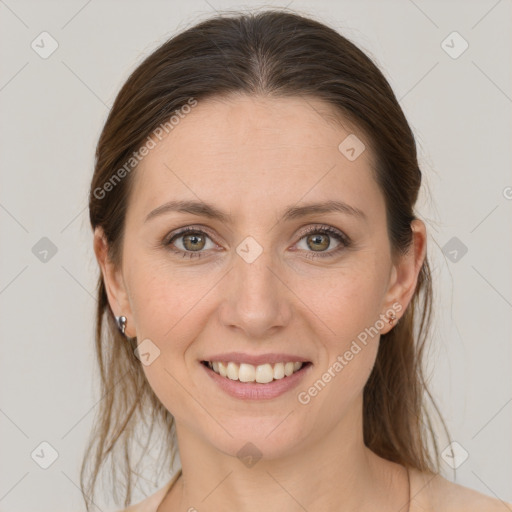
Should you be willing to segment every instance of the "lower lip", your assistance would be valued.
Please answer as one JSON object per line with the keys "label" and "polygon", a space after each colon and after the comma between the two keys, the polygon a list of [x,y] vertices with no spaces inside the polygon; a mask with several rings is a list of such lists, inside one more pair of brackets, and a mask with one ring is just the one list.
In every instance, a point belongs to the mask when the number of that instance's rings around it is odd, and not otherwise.
{"label": "lower lip", "polygon": [[199,363],[214,382],[218,384],[220,388],[232,397],[247,400],[266,400],[275,398],[287,392],[296,387],[310,369],[312,365],[309,363],[304,366],[298,371],[287,377],[269,382],[265,384],[253,382],[249,383],[242,382],[223,377],[202,363]]}

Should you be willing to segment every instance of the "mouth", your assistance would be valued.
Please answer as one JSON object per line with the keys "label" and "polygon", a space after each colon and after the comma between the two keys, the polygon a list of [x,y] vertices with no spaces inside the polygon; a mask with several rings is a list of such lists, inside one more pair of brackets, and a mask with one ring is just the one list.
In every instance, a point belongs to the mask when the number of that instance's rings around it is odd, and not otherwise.
{"label": "mouth", "polygon": [[265,385],[277,381],[285,381],[296,374],[304,372],[313,363],[309,362],[287,361],[272,363],[274,364],[267,363],[256,365],[245,363],[237,363],[230,361],[223,362],[219,361],[201,361],[201,364],[219,376],[223,378],[241,383],[252,384],[260,384]]}

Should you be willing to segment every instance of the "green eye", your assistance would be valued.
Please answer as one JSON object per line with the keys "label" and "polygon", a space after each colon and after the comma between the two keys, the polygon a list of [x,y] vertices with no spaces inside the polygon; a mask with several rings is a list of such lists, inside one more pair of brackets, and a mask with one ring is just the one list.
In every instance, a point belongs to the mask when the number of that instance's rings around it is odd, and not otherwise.
{"label": "green eye", "polygon": [[[303,232],[299,241],[306,239],[306,247],[312,250],[300,249],[306,253],[306,257],[312,259],[319,257],[328,257],[336,255],[345,248],[349,247],[351,243],[350,239],[341,232],[334,228],[329,226],[313,226]],[[209,234],[200,229],[192,227],[187,227],[174,234],[169,240],[163,243],[165,247],[169,248],[173,253],[182,255],[183,258],[189,258],[200,257],[206,250],[214,248],[215,244]],[[332,250],[327,251],[331,246],[333,238],[338,242],[338,247]],[[176,241],[180,241],[182,248],[176,246]],[[209,241],[211,242],[211,246],[207,247]]]}

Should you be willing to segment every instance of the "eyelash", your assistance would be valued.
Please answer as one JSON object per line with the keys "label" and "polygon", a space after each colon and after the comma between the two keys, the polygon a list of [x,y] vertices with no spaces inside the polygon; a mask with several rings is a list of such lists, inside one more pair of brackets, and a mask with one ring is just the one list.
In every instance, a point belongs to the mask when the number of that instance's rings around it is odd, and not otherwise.
{"label": "eyelash", "polygon": [[[302,233],[299,241],[313,233],[317,233],[326,234],[333,237],[341,243],[339,247],[331,251],[323,253],[324,252],[307,251],[309,255],[305,256],[310,259],[323,258],[336,256],[339,252],[351,246],[351,242],[350,238],[334,228],[330,226],[312,226]],[[201,257],[203,251],[184,251],[180,249],[172,249],[172,243],[179,237],[189,233],[204,235],[211,239],[212,237],[205,231],[192,227],[186,227],[171,236],[168,240],[164,240],[163,245],[172,252],[176,254],[182,254],[184,258],[188,258]]]}

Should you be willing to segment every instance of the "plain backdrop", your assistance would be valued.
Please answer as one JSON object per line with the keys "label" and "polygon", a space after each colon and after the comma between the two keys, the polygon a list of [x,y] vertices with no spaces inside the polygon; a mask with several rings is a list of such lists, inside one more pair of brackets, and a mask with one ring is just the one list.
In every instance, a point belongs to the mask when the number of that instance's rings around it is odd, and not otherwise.
{"label": "plain backdrop", "polygon": [[[511,66],[511,0],[449,1],[405,0],[383,1],[277,1],[264,4],[209,0],[122,2],[100,0],[42,1],[1,0],[0,5],[0,113],[1,117],[0,240],[0,321],[1,343],[0,376],[0,511],[7,512],[85,510],[79,490],[78,471],[86,440],[100,397],[96,395],[93,337],[97,270],[88,218],[87,199],[97,138],[117,92],[134,67],[165,39],[220,10],[286,6],[330,24],[368,53],[388,78],[417,138],[424,183],[417,208],[429,231],[428,252],[433,268],[436,310],[427,363],[432,391],[456,444],[457,472],[452,471],[449,458],[443,459],[445,477],[508,502],[512,501],[512,356],[511,341],[512,283]],[[151,485],[162,486],[171,474]]]}

